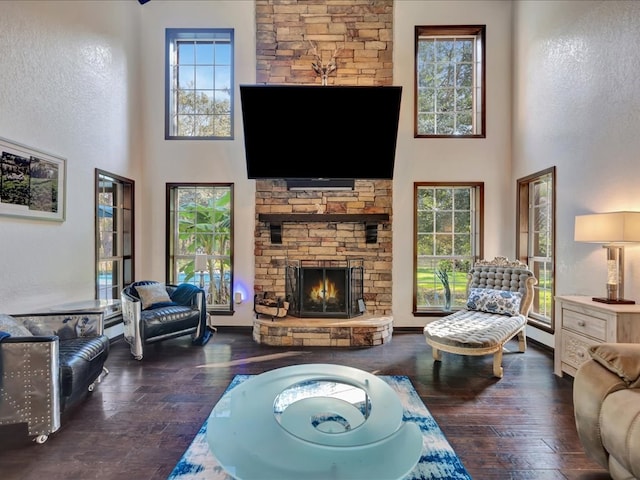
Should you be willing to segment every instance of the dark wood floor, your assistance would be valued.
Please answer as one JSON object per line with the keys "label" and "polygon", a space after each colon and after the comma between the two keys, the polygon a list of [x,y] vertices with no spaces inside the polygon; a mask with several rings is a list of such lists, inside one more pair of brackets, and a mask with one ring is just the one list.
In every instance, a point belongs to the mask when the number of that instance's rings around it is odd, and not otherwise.
{"label": "dark wood floor", "polygon": [[[22,435],[0,432],[0,479],[8,480],[166,479],[223,392],[235,374],[258,374],[278,367],[302,363],[335,363],[359,368],[375,374],[407,375],[474,480],[494,479],[558,479],[605,480],[609,475],[585,456],[576,434],[572,406],[572,378],[553,376],[553,353],[531,342],[526,353],[506,353],[504,357],[505,376],[500,380],[492,377],[492,357],[463,357],[444,353],[442,363],[435,363],[420,331],[394,331],[391,343],[371,348],[282,348],[259,345],[254,342],[249,328],[220,328],[206,347],[191,346],[188,336],[150,346],[141,363],[132,359],[125,343],[119,340],[113,344],[107,364],[111,372],[88,399],[63,420],[62,427],[40,446]],[[508,348],[517,352],[516,342]]]}

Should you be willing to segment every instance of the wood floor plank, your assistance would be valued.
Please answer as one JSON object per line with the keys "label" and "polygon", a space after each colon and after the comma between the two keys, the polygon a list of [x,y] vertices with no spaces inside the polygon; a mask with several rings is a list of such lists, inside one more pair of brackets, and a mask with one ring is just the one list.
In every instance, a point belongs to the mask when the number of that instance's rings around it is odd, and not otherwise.
{"label": "wood floor plank", "polygon": [[[226,328],[222,327],[205,347],[192,346],[188,336],[151,345],[142,361],[133,360],[124,341],[113,343],[107,364],[110,373],[85,401],[62,419],[62,426],[43,446],[32,442],[23,430],[0,428],[0,477],[4,480],[121,480],[165,480],[232,379],[237,374],[259,374],[272,369],[299,363],[332,363],[350,366],[383,375],[407,375],[474,480],[512,479],[561,480],[603,480],[609,478],[605,471],[585,456],[576,433],[573,412],[571,376],[560,378],[553,375],[553,352],[530,341],[526,353],[508,353],[504,355],[504,378],[496,379],[492,373],[492,357],[465,357],[444,353],[442,362],[435,362],[420,330],[394,331],[392,341],[380,346],[364,348],[290,348],[265,346],[254,343],[250,328]],[[517,351],[517,342],[510,342],[509,348]]]}

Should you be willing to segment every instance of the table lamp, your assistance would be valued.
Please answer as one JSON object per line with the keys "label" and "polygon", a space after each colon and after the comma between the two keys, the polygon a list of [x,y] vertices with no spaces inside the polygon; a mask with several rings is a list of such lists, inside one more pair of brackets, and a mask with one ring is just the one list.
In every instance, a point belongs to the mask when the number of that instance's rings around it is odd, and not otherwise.
{"label": "table lamp", "polygon": [[195,261],[194,270],[195,271],[199,272],[200,276],[200,288],[204,288],[204,279],[203,272],[206,272],[208,270],[207,261],[207,254],[198,252],[195,257]]}
{"label": "table lamp", "polygon": [[580,215],[575,218],[574,240],[578,242],[603,243],[603,248],[607,248],[607,274],[606,297],[593,297],[594,301],[610,304],[635,304],[635,301],[624,299],[624,243],[640,242],[640,212],[620,211],[607,213]]}

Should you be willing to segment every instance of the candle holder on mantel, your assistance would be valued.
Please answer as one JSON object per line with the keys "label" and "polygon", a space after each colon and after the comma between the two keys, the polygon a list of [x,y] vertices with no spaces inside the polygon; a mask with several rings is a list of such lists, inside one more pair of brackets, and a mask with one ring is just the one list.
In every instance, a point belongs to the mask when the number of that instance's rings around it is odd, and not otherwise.
{"label": "candle holder on mantel", "polygon": [[609,304],[635,304],[634,300],[624,299],[624,244],[640,242],[640,212],[621,211],[599,214],[580,215],[575,217],[575,241],[581,242],[604,243],[603,248],[607,248],[607,272],[606,297],[592,297],[593,301]]}

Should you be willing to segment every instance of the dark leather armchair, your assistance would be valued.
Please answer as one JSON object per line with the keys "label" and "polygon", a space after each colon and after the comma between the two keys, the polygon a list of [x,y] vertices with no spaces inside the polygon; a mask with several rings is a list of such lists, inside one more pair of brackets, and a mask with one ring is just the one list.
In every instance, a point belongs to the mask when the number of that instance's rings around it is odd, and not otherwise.
{"label": "dark leather armchair", "polygon": [[192,335],[192,343],[196,345],[203,345],[207,343],[212,332],[207,328],[207,316],[204,290],[191,284],[165,285],[156,281],[138,281],[122,290],[121,299],[124,327],[124,337],[130,348],[132,356],[137,360],[143,359],[145,345],[185,335]]}
{"label": "dark leather armchair", "polygon": [[109,353],[109,338],[103,333],[102,312],[74,312],[12,315],[0,314],[0,430],[3,426],[27,423],[27,433],[38,443],[44,443],[49,435],[60,428],[62,414],[77,404],[88,395],[107,372],[104,366]]}

